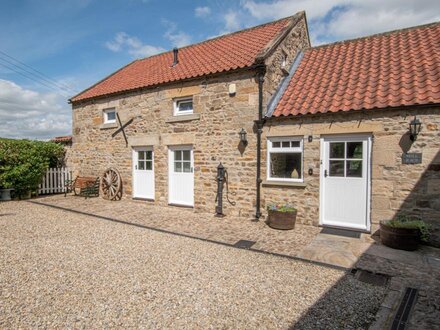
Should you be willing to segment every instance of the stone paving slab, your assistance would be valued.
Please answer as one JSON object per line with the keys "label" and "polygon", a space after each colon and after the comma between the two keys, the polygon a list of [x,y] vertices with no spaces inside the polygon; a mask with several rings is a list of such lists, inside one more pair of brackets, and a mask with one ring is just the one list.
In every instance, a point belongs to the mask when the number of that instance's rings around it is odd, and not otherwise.
{"label": "stone paving slab", "polygon": [[318,234],[313,241],[300,252],[297,256],[302,258],[340,266],[347,268],[352,268],[356,263],[361,255],[372,246],[373,242],[369,241],[365,238],[361,239],[345,237],[339,237],[334,235],[322,234]]}

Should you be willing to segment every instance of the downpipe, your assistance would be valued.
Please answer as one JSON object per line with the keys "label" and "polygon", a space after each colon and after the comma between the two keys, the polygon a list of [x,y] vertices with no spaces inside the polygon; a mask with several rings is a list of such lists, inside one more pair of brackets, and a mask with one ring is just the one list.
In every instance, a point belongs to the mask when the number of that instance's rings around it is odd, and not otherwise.
{"label": "downpipe", "polygon": [[257,221],[261,216],[261,181],[262,183],[261,174],[261,137],[265,121],[263,118],[263,88],[264,78],[266,71],[266,66],[262,63],[256,66],[258,83],[258,120],[254,121],[257,129],[257,160],[256,187],[256,208],[255,217]]}

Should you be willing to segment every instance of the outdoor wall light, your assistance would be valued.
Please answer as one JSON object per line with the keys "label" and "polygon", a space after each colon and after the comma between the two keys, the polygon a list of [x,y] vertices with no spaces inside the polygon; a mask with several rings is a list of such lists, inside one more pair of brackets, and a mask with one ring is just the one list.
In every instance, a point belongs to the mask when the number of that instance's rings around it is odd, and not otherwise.
{"label": "outdoor wall light", "polygon": [[248,143],[247,138],[247,133],[244,128],[241,128],[240,133],[239,131],[240,141],[245,147]]}
{"label": "outdoor wall light", "polygon": [[409,127],[410,137],[411,141],[415,141],[416,140],[419,133],[420,133],[422,124],[419,119],[418,120],[415,116],[414,119],[410,122]]}

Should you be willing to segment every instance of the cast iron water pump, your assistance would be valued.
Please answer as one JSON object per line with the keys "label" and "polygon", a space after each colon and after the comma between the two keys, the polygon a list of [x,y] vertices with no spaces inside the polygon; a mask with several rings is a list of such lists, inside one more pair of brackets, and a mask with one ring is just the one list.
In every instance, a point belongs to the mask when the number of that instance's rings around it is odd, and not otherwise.
{"label": "cast iron water pump", "polygon": [[223,190],[225,184],[226,186],[226,197],[228,202],[232,205],[236,205],[236,203],[229,200],[228,181],[228,172],[224,167],[221,162],[217,168],[217,175],[216,179],[217,183],[217,191],[216,200],[217,204],[216,209],[216,216],[224,216],[223,211]]}

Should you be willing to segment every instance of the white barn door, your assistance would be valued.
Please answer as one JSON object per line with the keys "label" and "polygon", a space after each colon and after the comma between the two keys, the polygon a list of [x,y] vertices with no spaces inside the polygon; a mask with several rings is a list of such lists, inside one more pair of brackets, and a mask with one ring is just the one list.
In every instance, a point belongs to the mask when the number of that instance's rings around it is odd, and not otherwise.
{"label": "white barn door", "polygon": [[194,206],[194,160],[192,147],[188,146],[184,147],[181,146],[177,147],[169,147],[169,203],[172,204],[187,206]]}
{"label": "white barn door", "polygon": [[321,225],[340,227],[368,231],[370,230],[369,208],[370,200],[370,177],[371,173],[370,164],[371,140],[371,136],[356,136],[334,136],[321,139],[321,167],[320,190],[320,221]]}
{"label": "white barn door", "polygon": [[146,199],[150,199],[154,200],[155,191],[154,172],[154,153],[152,148],[144,147],[134,147],[133,150],[133,197],[136,198]]}

